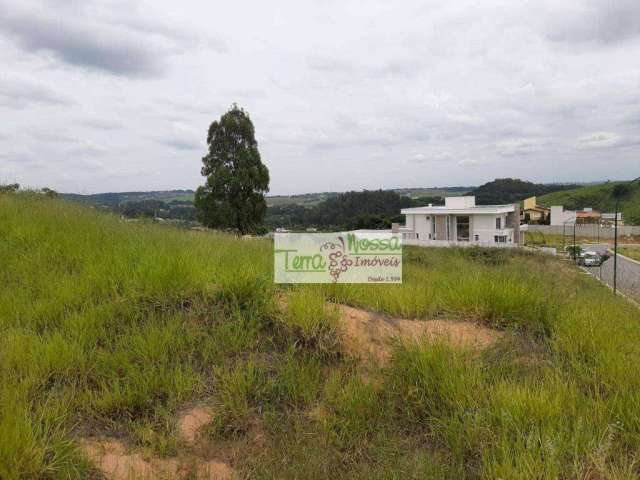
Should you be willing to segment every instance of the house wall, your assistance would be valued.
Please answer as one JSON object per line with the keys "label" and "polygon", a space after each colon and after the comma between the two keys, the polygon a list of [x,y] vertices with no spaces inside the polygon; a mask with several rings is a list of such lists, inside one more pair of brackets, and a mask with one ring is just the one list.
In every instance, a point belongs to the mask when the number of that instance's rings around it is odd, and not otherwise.
{"label": "house wall", "polygon": [[419,234],[419,239],[424,240],[428,239],[428,235],[429,229],[428,221],[426,219],[427,215],[422,214],[418,215],[412,215],[414,218],[414,231]]}
{"label": "house wall", "polygon": [[[478,235],[478,241],[485,243],[495,241],[494,237],[497,235],[506,234],[508,243],[510,238],[512,243],[517,243],[517,236],[515,227],[508,222],[508,214],[491,215],[483,214],[478,214],[473,216],[472,221],[472,239],[475,239]],[[496,230],[496,218],[501,218],[501,230]]]}
{"label": "house wall", "polygon": [[471,208],[475,206],[475,196],[460,196],[456,197],[445,197],[445,206],[448,208]]}
{"label": "house wall", "polygon": [[[406,214],[406,226],[414,231],[417,236],[416,240],[423,241],[436,240],[440,241],[457,240],[456,221],[456,215],[437,215],[415,214]],[[494,235],[503,234],[503,230],[507,229],[506,236],[510,238],[512,243],[517,243],[514,225],[508,224],[508,214],[470,214],[470,242],[476,241],[484,243],[494,243]],[[435,221],[435,238],[428,239],[431,232],[431,223]],[[501,228],[498,232],[496,229],[496,218],[501,218]],[[449,223],[450,234],[449,238],[447,238],[447,223]]]}
{"label": "house wall", "polygon": [[563,206],[552,206],[551,209],[550,220],[550,224],[560,226],[567,222],[575,222],[576,218],[576,211],[565,211]]}
{"label": "house wall", "polygon": [[535,209],[537,204],[537,200],[535,196],[527,198],[526,198],[523,203],[523,207],[525,211],[527,210],[531,210]]}
{"label": "house wall", "polygon": [[407,214],[409,215],[405,215],[405,225],[406,227],[414,230],[415,232],[415,215],[411,215]]}
{"label": "house wall", "polygon": [[524,213],[526,216],[528,213],[530,221],[537,221],[541,219],[544,213],[538,210],[532,210],[534,209],[531,210],[525,210]]}
{"label": "house wall", "polygon": [[495,221],[496,215],[473,215],[472,228],[472,239],[476,240],[475,239],[475,235],[479,236],[478,237],[478,241],[483,242],[493,242],[495,233]]}

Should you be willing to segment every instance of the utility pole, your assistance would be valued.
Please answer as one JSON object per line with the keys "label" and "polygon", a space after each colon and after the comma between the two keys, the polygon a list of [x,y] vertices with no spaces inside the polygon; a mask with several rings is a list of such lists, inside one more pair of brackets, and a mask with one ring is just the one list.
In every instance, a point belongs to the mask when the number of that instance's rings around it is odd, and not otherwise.
{"label": "utility pole", "polygon": [[616,296],[617,288],[617,253],[618,237],[617,233],[618,227],[618,216],[619,198],[616,198],[615,207],[614,230],[614,262],[613,285],[613,292]]}
{"label": "utility pole", "polygon": [[576,246],[576,223],[574,220],[573,229],[573,255],[574,263],[577,263]]}

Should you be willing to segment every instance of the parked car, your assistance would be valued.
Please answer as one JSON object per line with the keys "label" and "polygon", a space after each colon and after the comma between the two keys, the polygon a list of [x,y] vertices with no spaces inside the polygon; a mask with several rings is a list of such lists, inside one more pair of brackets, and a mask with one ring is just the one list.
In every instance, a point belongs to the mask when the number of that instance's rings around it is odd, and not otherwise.
{"label": "parked car", "polygon": [[605,258],[596,252],[592,251],[581,251],[578,257],[578,263],[586,267],[596,267],[601,266],[605,259]]}

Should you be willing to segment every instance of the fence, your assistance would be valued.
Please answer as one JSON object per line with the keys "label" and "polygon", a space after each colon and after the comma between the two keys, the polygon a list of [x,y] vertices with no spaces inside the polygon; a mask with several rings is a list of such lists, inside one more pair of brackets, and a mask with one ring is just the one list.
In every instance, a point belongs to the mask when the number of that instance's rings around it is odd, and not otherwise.
{"label": "fence", "polygon": [[518,247],[518,244],[510,243],[500,243],[476,241],[463,241],[431,240],[403,239],[402,241],[403,245],[407,245],[425,247],[475,247],[473,246],[481,247],[504,248],[514,248]]}
{"label": "fence", "polygon": [[[575,232],[577,237],[585,237],[609,239],[614,239],[614,226],[601,226],[597,224],[592,225],[576,225]],[[573,224],[565,226],[559,225],[528,225],[527,231],[532,232],[540,232],[544,234],[558,235],[569,234],[573,235]],[[624,226],[618,226],[618,237],[631,236],[640,236],[640,226],[632,226],[626,225]]]}

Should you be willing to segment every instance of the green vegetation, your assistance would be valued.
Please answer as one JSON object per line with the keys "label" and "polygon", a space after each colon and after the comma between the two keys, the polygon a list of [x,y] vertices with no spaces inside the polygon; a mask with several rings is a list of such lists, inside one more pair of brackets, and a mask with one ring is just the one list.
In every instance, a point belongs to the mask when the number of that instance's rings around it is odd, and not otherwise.
{"label": "green vegetation", "polygon": [[476,197],[476,203],[480,205],[505,204],[516,203],[532,196],[539,196],[552,192],[565,190],[575,187],[572,185],[550,184],[538,184],[518,179],[506,178],[496,179],[480,186],[467,193]]}
{"label": "green vegetation", "polygon": [[640,246],[638,247],[619,247],[619,253],[629,258],[634,259],[640,261]]}
{"label": "green vegetation", "polygon": [[556,192],[541,196],[538,200],[540,203],[548,206],[557,205],[562,205],[567,209],[581,209],[587,207],[591,207],[602,212],[613,212],[615,207],[615,200],[613,195],[613,191],[616,185],[625,184],[629,186],[630,191],[628,196],[620,201],[620,209],[622,213],[625,224],[634,225],[640,225],[640,178],[630,182],[609,182],[597,185],[590,185],[563,191]]}
{"label": "green vegetation", "polygon": [[0,193],[14,193],[18,191],[20,187],[18,183],[14,183],[12,184],[0,184]]}
{"label": "green vegetation", "polygon": [[[397,188],[384,191],[390,191],[404,197],[409,197],[415,200],[425,197],[438,198],[442,199],[448,196],[459,196],[464,194],[474,187],[469,187],[460,186],[456,187],[411,188]],[[299,205],[307,207],[311,207],[323,201],[341,194],[341,192],[324,192],[320,193],[312,193],[284,196],[286,195],[274,195],[266,197],[268,206],[295,205]]]}
{"label": "green vegetation", "polygon": [[196,222],[196,210],[192,202],[188,201],[173,200],[169,203],[158,200],[143,200],[138,202],[128,202],[121,204],[114,208],[115,211],[129,218],[156,218],[177,219]]}
{"label": "green vegetation", "polygon": [[[445,196],[454,196],[463,194],[470,187],[428,188],[386,190],[375,192],[352,192],[342,193],[330,192],[283,196],[265,196],[268,207],[264,223],[271,228],[284,227],[300,229],[314,227],[321,229],[360,228],[389,228],[392,221],[404,221],[397,210],[391,209],[401,206],[417,206],[442,203]],[[197,218],[194,204],[194,192],[189,190],[171,191],[107,193],[90,195],[62,194],[65,199],[104,207],[130,218],[150,218],[157,217],[192,222]],[[365,202],[373,196],[375,204],[363,203],[359,206],[349,205],[349,201]],[[389,204],[380,204],[383,199],[391,199]]]}
{"label": "green vegetation", "polygon": [[262,163],[256,139],[254,126],[247,112],[235,105],[209,126],[207,138],[208,152],[202,159],[202,174],[206,179],[205,184],[196,190],[194,204],[196,208],[198,220],[204,225],[211,228],[231,228],[242,234],[253,233],[261,224],[267,209],[267,205],[264,196],[269,191],[269,173],[267,167]]}
{"label": "green vegetation", "polygon": [[130,202],[135,203],[150,200],[163,201],[161,202],[170,203],[174,201],[184,201],[193,202],[195,192],[192,190],[171,190],[169,191],[128,192],[111,192],[85,195],[81,194],[72,194],[66,193],[59,195],[63,198],[77,202],[95,205],[115,207]]}
{"label": "green vegetation", "polygon": [[[213,405],[216,417],[205,440],[210,450],[247,478],[309,479],[458,478],[587,478],[630,479],[640,475],[640,327],[637,309],[573,267],[554,258],[507,250],[405,249],[403,285],[300,285],[279,289],[271,282],[272,246],[267,240],[241,240],[224,234],[184,231],[144,222],[128,224],[113,216],[41,195],[21,193],[0,196],[0,478],[93,478],[92,468],[78,448],[78,440],[88,435],[114,436],[147,453],[162,456],[180,455],[182,447],[176,435],[176,412],[191,401]],[[495,346],[480,353],[442,343],[396,346],[389,364],[378,366],[343,355],[337,336],[338,314],[323,305],[331,300],[409,318],[466,319],[504,332]],[[279,294],[289,297],[286,314],[278,308]],[[259,446],[251,438],[257,425],[264,435]]]}
{"label": "green vegetation", "polygon": [[400,215],[400,209],[413,206],[415,202],[410,198],[388,190],[366,191],[360,192],[349,192],[331,197],[311,207],[306,207],[299,205],[282,205],[270,207],[267,213],[266,222],[268,226],[273,228],[282,227],[298,228],[313,227],[325,230],[355,229],[364,228],[380,229],[389,228],[392,222],[404,222],[404,216]]}
{"label": "green vegetation", "polygon": [[[531,246],[538,246],[555,247],[562,251],[562,248],[572,244],[574,240],[568,228],[567,231],[567,235],[547,234],[537,231],[527,231],[525,234],[525,244]],[[592,243],[596,242],[596,237],[590,237],[576,236],[576,244],[588,243]],[[613,239],[602,239],[601,243],[606,243],[606,241],[613,242]]]}

